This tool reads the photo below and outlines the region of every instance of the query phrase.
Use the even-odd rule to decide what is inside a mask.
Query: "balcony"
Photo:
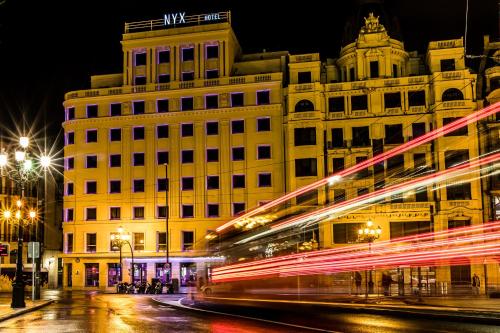
[[[288,120],[297,120],[316,119],[321,119],[322,113],[319,111],[310,111],[308,112],[296,112],[288,114]]]
[[[149,92],[169,90],[185,89],[220,86],[267,82],[282,81],[282,73],[272,73],[270,74],[249,75],[236,77],[226,77],[215,79],[204,79],[189,81],[176,81],[168,83],[158,84],[154,83],[145,85],[135,86],[127,86],[108,88],[75,91],[65,94],[65,100],[102,96]]]
[[[463,77],[463,70],[459,70],[461,71],[452,71],[442,72],[442,78],[445,80],[453,80],[462,79]]]

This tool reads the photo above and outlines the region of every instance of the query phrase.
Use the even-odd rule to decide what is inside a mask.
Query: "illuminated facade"
[[[64,287],[112,287],[117,281],[119,253],[111,247],[111,236],[120,225],[130,234],[137,270],[134,280],[162,277],[165,260],[166,196],[169,208],[169,246],[173,277],[188,286],[199,277],[206,278],[209,267],[221,261],[208,255],[205,236],[235,215],[406,142],[476,110],[475,87],[476,77],[464,65],[462,39],[430,42],[425,57],[405,50],[402,42],[391,38],[376,16],[369,16],[356,41],[343,47],[338,59],[321,60],[319,54],[290,55],[286,51],[243,55],[231,27],[229,13],[219,13],[215,16],[167,16],[162,20],[126,24],[122,41],[124,73],[93,76],[91,89],[66,93],[64,105],[66,114],[65,129]],[[413,191],[321,225],[314,236],[321,249],[355,243],[358,225],[370,220],[383,229],[381,240],[422,232],[484,223],[480,180],[473,179],[464,183]],[[319,192],[296,198],[299,205],[342,201],[405,179],[414,171],[442,170],[480,155],[476,125],[465,128],[370,168],[351,181],[322,188]],[[465,284],[475,271],[484,278],[484,265],[474,262],[470,265],[423,270],[427,279]],[[125,245],[123,281],[129,281],[130,251]],[[495,276],[493,264],[489,276]]]

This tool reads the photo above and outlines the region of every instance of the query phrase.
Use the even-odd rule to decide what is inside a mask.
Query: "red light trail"
[[[500,101],[481,110],[477,111],[444,126],[436,129],[421,136],[405,143],[393,149],[380,154],[344,170],[325,178],[300,188],[252,210],[220,226],[215,230],[219,233],[238,222],[275,206],[299,195],[326,184],[331,180],[336,180],[355,173],[387,159],[407,151],[420,145],[426,143],[443,136],[460,128],[484,118],[497,113],[500,109]]]

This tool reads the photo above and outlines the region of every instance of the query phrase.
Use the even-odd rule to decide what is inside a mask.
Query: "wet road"
[[[153,301],[149,295],[121,295],[90,292],[48,292],[46,296],[56,299],[56,303],[25,315],[0,323],[0,332],[42,332],[46,333],[59,332],[174,332],[256,333],[287,332],[313,332],[303,328],[279,325],[268,322],[261,322],[239,317],[232,317],[208,313],[200,313],[159,305]],[[500,327],[490,325],[463,323],[407,317],[383,316],[374,314],[327,312],[322,309],[311,308],[306,312],[284,306],[277,308],[250,308],[246,306],[229,306],[199,303],[198,306],[213,311],[230,312],[237,315],[258,317],[268,320],[282,321],[287,323],[315,327],[324,331],[347,332],[379,332],[383,333],[402,332],[500,332]]]

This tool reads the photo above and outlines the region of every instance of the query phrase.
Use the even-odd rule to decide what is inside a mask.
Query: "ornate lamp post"
[[[2,146],[0,154],[0,173],[13,181],[19,186],[21,191],[19,200],[17,200],[17,209],[14,214],[9,210],[3,211],[3,219],[12,219],[18,223],[18,244],[16,270],[15,280],[13,284],[12,302],[11,308],[25,308],[22,255],[23,251],[23,225],[29,221],[33,222],[37,215],[36,211],[32,209],[26,209],[24,199],[26,186],[40,177],[42,171],[50,166],[50,156],[42,155],[38,158],[33,159],[30,155],[28,150],[30,143],[29,137],[24,136],[19,138],[19,142],[15,149],[13,156],[14,160],[12,161],[7,151]]]
[[[358,229],[358,242],[368,242],[369,246],[369,252],[371,255],[371,246],[372,242],[380,237],[382,230],[380,226],[374,227],[373,223],[370,219],[363,228]],[[374,292],[374,284],[372,278],[372,271],[370,268],[369,273],[369,281],[367,278],[367,272],[365,269],[365,296],[367,300],[368,294]]]
[[[119,278],[119,282],[122,282],[122,247],[124,244],[128,244],[130,248],[132,260],[132,269],[131,274],[132,272],[131,283],[135,282],[134,281],[134,258],[133,249],[130,242],[130,235],[125,233],[123,227],[120,226],[118,229],[118,234],[115,234],[111,235],[111,239],[113,248],[119,248],[119,252],[120,258],[119,256],[120,265]]]

